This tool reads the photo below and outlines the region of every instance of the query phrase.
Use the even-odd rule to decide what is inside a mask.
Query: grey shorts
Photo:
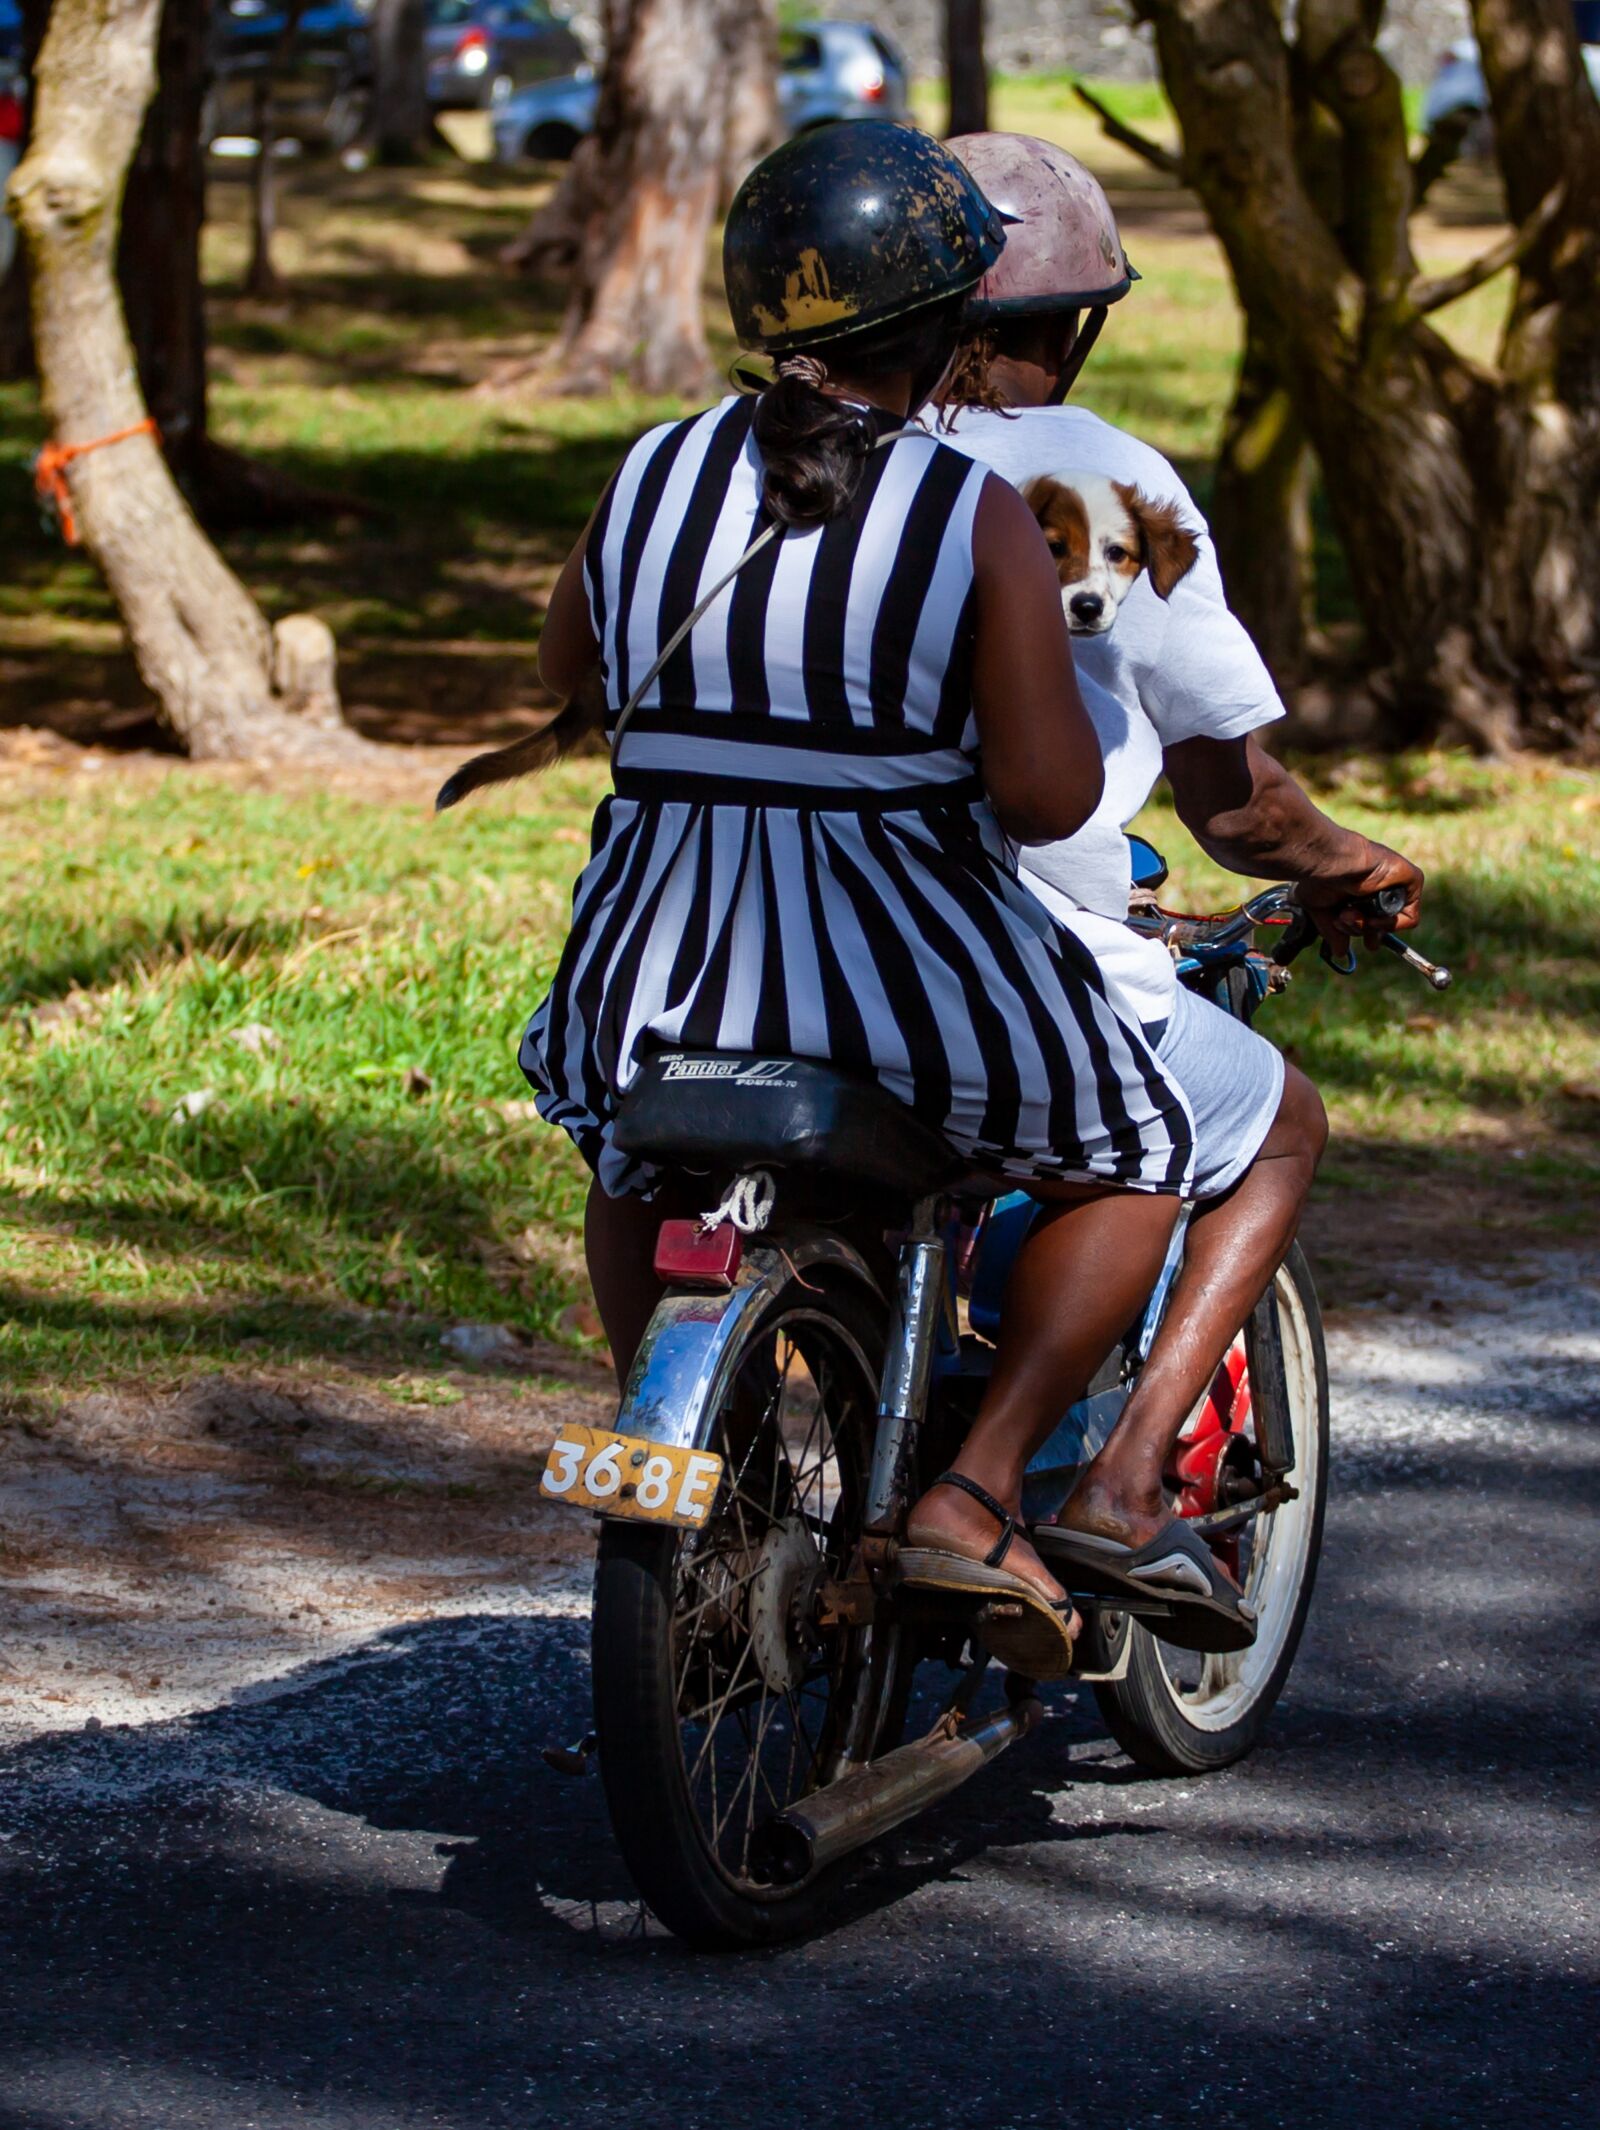
[[[1198,1200],[1218,1196],[1235,1185],[1258,1153],[1279,1108],[1285,1077],[1284,1061],[1275,1046],[1241,1022],[1179,984],[1172,1015],[1156,1045],[1157,1056],[1183,1090],[1193,1114],[1196,1148],[1193,1194]]]

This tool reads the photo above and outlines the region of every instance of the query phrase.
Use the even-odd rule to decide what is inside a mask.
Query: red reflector
[[[457,57],[471,49],[486,49],[489,41],[486,31],[479,27],[473,27],[465,31],[458,40],[453,50]]]
[[[24,110],[22,102],[14,96],[0,95],[0,141],[20,142],[24,129]]]
[[[875,77],[864,84],[861,93],[864,100],[871,102],[883,100],[886,86],[882,77]]]
[[[706,1233],[694,1220],[670,1220],[663,1222],[658,1233],[654,1262],[655,1273],[664,1281],[687,1281],[732,1288],[742,1259],[743,1238],[738,1230],[728,1222]]]

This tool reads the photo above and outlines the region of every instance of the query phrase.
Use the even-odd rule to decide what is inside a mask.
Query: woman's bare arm
[[[548,605],[539,644],[537,664],[540,679],[552,693],[563,699],[570,699],[600,660],[600,647],[593,630],[584,571],[587,544],[594,520],[593,515],[562,569]]]
[[[1045,843],[1070,836],[1088,820],[1101,798],[1104,778],[1102,749],[1079,693],[1056,568],[1034,516],[1011,485],[992,474],[984,486],[974,518],[973,557],[978,598],[973,687],[984,782],[1003,830],[1019,844]]]

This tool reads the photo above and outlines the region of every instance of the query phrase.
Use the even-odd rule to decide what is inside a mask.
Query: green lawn
[[[146,765],[0,783],[0,864],[7,921],[0,970],[0,1364],[12,1403],[33,1408],[64,1386],[132,1372],[155,1382],[239,1356],[383,1370],[435,1363],[441,1321],[491,1317],[570,1337],[579,1284],[577,1162],[526,1110],[514,1039],[551,970],[602,769],[584,763],[434,824],[419,805],[249,788],[238,778]],[[567,403],[494,381],[549,336],[560,292],[507,278],[493,257],[542,193],[538,180],[468,165],[352,175],[306,164],[288,177],[281,259],[289,294],[267,305],[236,295],[244,254],[241,187],[217,180],[208,243],[216,432],[228,442],[368,506],[367,517],[227,536],[225,550],[271,614],[311,605],[338,630],[346,701],[370,731],[472,742],[541,702],[530,654],[552,574],[615,460],[644,424],[679,410],[629,395]],[[1463,975],[1442,1004],[1387,961],[1352,985],[1308,971],[1270,1022],[1329,1092],[1340,1134],[1328,1177],[1356,1205],[1452,1176],[1491,1189],[1494,1217],[1554,1234],[1577,1222],[1597,1180],[1593,1091],[1600,1086],[1600,882],[1595,781],[1542,768],[1519,775],[1440,760],[1342,771],[1336,809],[1431,866],[1430,941]],[[1095,355],[1083,396],[1175,457],[1202,488],[1227,396],[1237,325],[1222,261],[1192,202],[1099,141],[1063,81],[1001,84],[996,121],[1056,134],[1103,167],[1145,278]],[[25,475],[41,426],[28,389],[0,388],[0,661],[8,721],[92,722],[141,698],[107,595],[90,567],[39,531]],[[1194,899],[1226,892],[1158,817],[1152,829]],[[1496,297],[1480,291],[1460,330],[1487,342]],[[1164,123],[1148,91],[1118,101],[1139,124]],[[256,1023],[272,1032],[255,1050],[234,1039]]]
[[[555,958],[604,765],[588,761],[435,822],[418,806],[250,789],[216,774],[151,767],[0,794],[7,933],[0,992],[0,1356],[12,1406],[34,1410],[65,1386],[136,1373],[148,1385],[246,1358],[393,1372],[438,1364],[437,1329],[453,1318],[511,1320],[544,1336],[572,1336],[582,1175],[565,1139],[532,1116],[512,1052]],[[1463,1176],[1490,1188],[1503,1219],[1555,1237],[1588,1224],[1600,1171],[1600,853],[1596,849],[1597,779],[1544,771],[1517,775],[1439,758],[1344,775],[1329,802],[1356,824],[1416,852],[1432,873],[1427,944],[1461,973],[1442,1003],[1387,959],[1345,984],[1310,963],[1268,1022],[1327,1092],[1338,1133],[1327,1176],[1332,1190],[1372,1201]],[[1235,899],[1157,808],[1144,824],[1174,860],[1174,902]]]

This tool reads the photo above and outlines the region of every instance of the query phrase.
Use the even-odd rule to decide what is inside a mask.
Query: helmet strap
[[[1106,320],[1107,306],[1101,305],[1088,308],[1048,404],[1060,406],[1067,398],[1098,338]]]

